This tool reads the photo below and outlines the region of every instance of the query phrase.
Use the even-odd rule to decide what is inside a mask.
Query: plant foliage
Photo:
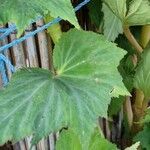
[[[55,18],[57,17],[61,17],[62,19],[67,20],[77,27],[78,29],[79,27],[77,20],[75,16],[74,10],[73,8],[70,0],[31,0],[20,0],[22,1],[14,0],[0,0],[1,5],[0,6],[0,12],[1,10],[0,19],[0,24],[6,24],[7,22],[11,22],[16,24],[20,34],[33,20],[37,19],[38,16],[44,16],[49,13],[50,13],[51,16]]]
[[[81,143],[85,146],[93,130],[96,125],[96,121],[99,116],[103,117],[107,117],[107,109],[111,99],[111,95],[115,96],[128,94],[128,93],[122,82],[122,79],[118,72],[117,67],[121,58],[124,56],[125,52],[121,49],[116,47],[114,44],[107,42],[103,36],[90,32],[72,30],[63,35],[59,42],[55,46],[53,59],[55,71],[53,73],[47,70],[30,68],[21,70],[14,74],[10,83],[6,88],[0,91],[0,108],[1,112],[0,119],[0,143],[2,144],[9,140],[17,141],[26,136],[34,134],[33,142],[37,142],[44,136],[46,136],[52,132],[56,132],[63,127],[70,127],[80,137]],[[89,42],[89,45],[85,44]]]
[[[88,17],[82,22],[83,27],[93,31],[83,31],[78,23],[72,4],[70,0],[0,0],[0,25],[4,25],[8,23],[15,23],[20,36],[27,26],[34,20],[40,16],[44,17],[45,22],[49,22],[54,18],[59,17],[70,22],[76,29],[72,29],[62,34],[63,23],[57,24],[47,30],[48,34],[54,43],[54,47],[52,57],[52,68],[49,70],[38,68],[23,68],[14,73],[9,84],[0,90],[0,145],[4,144],[9,141],[16,142],[29,136],[32,136],[32,145],[37,144],[41,139],[46,137],[51,133],[61,132],[56,145],[56,150],[118,150],[119,148],[127,150],[135,150],[139,148],[149,150],[150,148],[150,112],[148,108],[150,99],[150,50],[149,46],[150,36],[150,0],[92,0],[86,8],[90,20],[87,24]],[[115,138],[113,134],[115,129],[119,130]],[[118,140],[113,144],[114,139]],[[116,122],[113,120],[115,115]],[[109,134],[110,141],[107,139]],[[134,141],[138,142],[133,145]],[[118,114],[121,109],[121,113]]]

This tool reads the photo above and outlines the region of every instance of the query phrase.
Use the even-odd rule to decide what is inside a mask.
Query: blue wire
[[[14,24],[12,27],[5,29],[7,28],[1,29],[0,28],[0,32],[4,33],[1,37],[0,35],[0,40],[1,40],[6,37],[11,33],[16,30],[17,30],[16,26]],[[83,2],[78,5],[75,9],[75,11],[77,11],[89,2],[91,0],[84,0]],[[35,22],[43,17],[41,16],[39,16],[36,20],[36,21],[34,20],[35,21],[31,21],[31,24]]]
[[[20,38],[15,40],[8,44],[1,47],[0,48],[0,52],[4,52],[5,51],[9,48],[20,43],[28,38],[33,36],[38,33],[46,29],[52,25],[57,23],[62,20],[61,18],[57,18],[53,20],[53,21],[46,24],[34,31],[29,33],[30,34],[27,34],[24,36]]]
[[[3,33],[0,37],[0,41],[1,40],[6,37],[10,34],[16,30],[17,30],[16,26],[13,24],[8,28],[4,28],[4,30],[2,28],[1,31],[4,31],[4,35]],[[39,17],[38,16],[36,20],[39,21],[37,20],[39,20],[44,17],[40,16]],[[32,23],[31,24],[35,22],[37,22],[35,20],[30,22]]]
[[[9,60],[9,59],[4,56],[5,55],[0,54],[0,71],[2,78],[3,86],[6,86],[8,83],[9,82],[6,71],[6,67],[5,64],[7,64],[10,69],[12,73],[15,72],[15,68],[14,67]]]
[[[0,62],[0,71],[2,78],[3,86],[6,86],[8,82],[8,79],[6,73],[5,65],[3,61],[1,59]]]
[[[0,28],[0,33],[3,33],[7,31],[9,29],[7,28]]]
[[[6,86],[8,83],[8,79],[6,73],[5,66],[3,61],[0,61],[0,70],[2,78],[3,86]]]
[[[9,59],[2,54],[0,54],[0,60],[4,62],[5,62],[5,65],[6,63],[9,67],[11,71],[11,72],[15,72],[15,68],[14,67],[9,60]]]
[[[9,31],[13,29],[10,29],[14,27],[12,26],[8,28],[1,27],[3,28],[0,28],[0,33],[4,33],[9,30]],[[37,17],[36,21],[34,20],[35,21],[31,21],[31,24],[37,21],[38,20],[43,18],[44,17],[40,16],[38,17]],[[14,24],[15,28],[13,31],[15,31],[17,29],[15,25]]]
[[[0,53],[1,53],[9,49],[9,48],[18,44],[30,37],[33,36],[38,33],[46,29],[54,24],[55,24],[61,21],[62,19],[58,17],[59,18],[57,18],[50,22],[46,24],[34,31],[29,33],[22,37],[13,41],[10,43],[1,47],[0,48]],[[14,67],[8,59],[4,55],[0,54],[0,70],[2,77],[4,87],[6,84],[7,86],[8,80],[6,72],[5,64],[8,64],[9,67],[12,72],[15,72],[15,68]],[[0,40],[4,38],[14,31],[16,30],[16,26],[13,24],[11,27],[7,28],[0,28],[0,33],[3,33],[1,37],[0,35]],[[82,8],[85,5],[89,2],[91,1],[89,0],[84,0],[84,1],[79,4],[79,5],[74,8],[75,12]],[[39,19],[43,18],[41,17],[41,16],[37,18]],[[36,21],[32,21],[32,23],[34,22]]]
[[[15,30],[16,30],[16,26],[14,25],[15,24],[11,25],[11,27],[7,29],[4,33],[4,35],[3,33],[0,37],[0,40],[4,39],[6,37]]]

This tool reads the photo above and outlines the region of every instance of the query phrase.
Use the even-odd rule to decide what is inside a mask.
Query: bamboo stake
[[[119,117],[118,121],[118,125],[117,136],[117,140],[119,140],[120,142],[121,138],[122,128],[123,114],[123,105],[121,108],[121,112],[120,110],[119,114],[118,118]]]
[[[39,67],[38,58],[37,49],[35,41],[35,38],[33,37],[28,38],[25,42],[25,53],[28,60],[25,60],[29,62],[25,62],[28,64],[28,67]],[[28,34],[33,30],[32,25],[30,25],[28,29],[25,31],[25,35]]]
[[[50,61],[51,61],[50,59],[51,55],[49,54],[52,54],[52,45],[51,41],[47,39],[47,36],[45,31],[38,33],[38,37],[37,35],[38,41],[39,50],[40,58],[40,63],[42,68],[46,69],[50,69],[51,66]],[[45,150],[45,149],[47,150],[50,145],[50,150],[54,150],[54,142],[55,144],[53,134],[51,134],[48,138],[48,140],[44,140],[44,139],[37,145],[37,149],[41,150]],[[40,20],[36,23],[37,27],[37,28],[43,25],[44,24],[43,20]],[[50,144],[48,147],[48,143]]]
[[[0,76],[0,90],[2,87],[2,82],[1,73]]]
[[[31,142],[32,136],[28,137],[24,139],[24,144],[26,148],[26,150],[31,150],[36,150],[36,146],[33,146],[32,149],[31,148]],[[21,148],[21,150],[22,150],[22,149]]]
[[[106,135],[105,135],[108,140],[112,139],[111,138],[111,134],[109,124],[109,120],[106,120],[105,118],[105,125]]]
[[[8,65],[6,64],[5,63],[6,66],[7,76],[10,81],[10,79],[12,74],[10,69]],[[11,62],[11,57],[9,49],[8,51],[5,51],[4,54]],[[8,44],[8,38],[4,38],[1,42],[2,46]]]
[[[29,67],[39,67],[37,52],[37,50],[35,42],[35,37],[31,37],[27,39],[24,43],[24,51],[26,55],[26,66]],[[25,140],[26,149],[29,150],[30,150],[31,146],[31,142],[32,136],[30,137],[25,138],[25,139],[24,142]],[[28,34],[33,30],[32,25],[30,25],[25,32],[25,34]],[[36,146],[34,146],[33,145],[32,150],[36,150]]]
[[[48,47],[48,43],[46,34],[43,30],[43,32],[38,33],[38,43],[40,56],[41,62],[41,67],[47,69],[51,68],[50,67],[50,63],[48,62],[50,62],[49,55],[50,55]],[[37,24],[37,28],[40,27],[44,24],[43,20],[38,20],[36,24]]]
[[[0,89],[1,89],[3,85],[1,73],[0,74]],[[0,44],[1,46],[1,42]]]
[[[22,44],[23,43],[19,44],[15,46],[14,46],[11,48],[12,52],[13,61],[15,66],[16,66],[16,69],[21,68],[26,66],[25,61],[25,57],[23,48]],[[12,41],[16,39],[16,34],[14,33],[13,32],[10,36],[10,40]],[[11,25],[10,23],[9,26]]]
[[[49,137],[48,136],[50,150],[54,150],[55,141],[54,136],[52,133]]]
[[[18,69],[26,66],[25,62],[25,58],[24,51],[22,43],[21,44],[14,46],[11,48],[11,54],[13,55],[11,55],[14,66],[15,64],[16,69]],[[19,142],[13,145],[14,150],[16,150],[19,146],[20,148],[20,150],[26,150],[25,145],[26,144],[22,141]],[[12,41],[16,39],[16,35],[17,34],[13,33],[9,36],[10,41]],[[11,24],[8,25],[11,26]],[[11,75],[10,76],[11,78]]]

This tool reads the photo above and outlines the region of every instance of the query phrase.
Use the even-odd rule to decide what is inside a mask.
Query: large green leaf
[[[103,0],[113,12],[114,14],[120,18],[120,20],[122,20],[123,21],[126,15],[127,8],[126,7],[126,0]]]
[[[69,21],[78,28],[79,28],[72,5],[70,0],[18,0],[0,0],[0,20],[0,24],[4,24],[8,22],[12,22],[16,24],[18,29],[19,29],[20,33],[31,23],[31,20],[35,19],[40,15],[44,16],[46,14],[50,12],[50,15],[55,18],[59,16],[61,18]]]
[[[145,49],[140,62],[138,67],[137,68],[135,77],[134,82],[135,87],[138,89],[142,90],[144,93],[146,99],[150,98],[150,48],[146,49]]]
[[[122,82],[122,79],[117,69],[120,59],[124,56],[125,52],[111,43],[106,41],[103,36],[95,33],[75,30],[72,30],[67,33],[63,34],[62,37],[56,45],[54,51],[54,55],[53,59],[54,61],[55,73],[53,74],[49,71],[41,69],[36,69],[30,68],[21,70],[14,74],[11,82],[6,88],[0,91],[0,111],[1,109],[0,118],[0,144],[2,144],[9,140],[17,141],[26,136],[33,134],[34,136],[33,142],[39,141],[43,136],[47,136],[49,133],[57,131],[63,127],[68,126],[78,135],[85,149],[89,140],[90,136],[94,129],[98,116],[107,117],[107,113],[108,105],[111,100],[111,95],[115,96],[128,94],[128,93]]]
[[[103,8],[102,8],[104,15],[104,34],[106,38],[110,41],[115,41],[115,40],[121,32],[122,33],[123,33],[123,29],[121,20],[110,10],[106,4],[103,4]]]
[[[130,3],[129,8],[128,15],[127,13],[126,20],[126,24],[130,26],[139,25],[143,25],[150,24],[150,1],[148,0],[132,0]]]

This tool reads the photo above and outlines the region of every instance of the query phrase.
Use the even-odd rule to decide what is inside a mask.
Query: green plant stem
[[[144,95],[142,91],[136,89],[136,97],[134,107],[135,113],[133,114],[135,114],[134,118],[134,122],[137,121],[137,122],[145,115],[145,111],[146,111],[148,105],[148,101],[144,98]],[[142,47],[145,48],[146,48],[146,47],[148,44],[150,40],[150,25],[146,25],[142,27],[141,37],[140,42]],[[135,129],[135,133],[136,133],[140,130],[142,129],[143,125],[139,124],[136,125],[132,127],[138,127],[136,128]]]
[[[145,110],[147,109],[148,103],[144,98],[144,95],[142,91],[137,89],[136,88],[135,95],[136,95],[135,98],[135,102],[133,106],[133,118],[132,133],[135,134],[141,130],[143,126],[143,125],[139,123],[140,119],[145,115]],[[138,53],[142,53],[143,49],[146,47],[149,42],[150,38],[150,26],[148,25],[142,27],[141,38],[140,42],[141,46],[138,43],[130,31],[130,30],[127,26],[124,30],[125,35],[134,48],[136,49]]]
[[[131,129],[133,122],[133,113],[132,108],[131,101],[129,96],[127,96],[125,97],[124,108],[124,112],[126,113],[127,117],[127,118],[129,129]]]
[[[142,118],[145,114],[145,111],[148,105],[148,101],[146,100],[145,100],[143,92],[139,90],[136,90],[136,99],[135,103],[137,107],[140,106],[141,108],[141,116]],[[150,25],[146,25],[142,27],[141,38],[140,42],[142,47],[145,48],[146,48],[146,47],[148,44],[150,40]]]
[[[126,112],[127,114],[127,118],[129,125],[129,127],[132,131],[134,127],[132,126],[136,126],[134,124],[134,122],[136,122],[139,120],[136,118],[139,118],[141,107],[143,98],[143,96],[142,92],[138,91],[136,91],[135,105],[134,103],[132,114],[128,112]],[[132,33],[131,32],[129,28],[130,27],[125,26],[127,27],[124,27],[124,33],[126,37],[130,43],[135,49],[139,54],[142,53],[143,49],[136,40]],[[129,102],[125,104],[126,111],[129,111],[128,109],[130,108],[129,103]],[[137,63],[137,61],[133,61],[134,65],[137,65],[134,63]],[[131,119],[132,117],[132,121]],[[131,109],[130,111],[131,112]]]
[[[142,47],[145,48],[149,42],[150,40],[150,25],[146,25],[142,27],[141,37],[140,42]]]
[[[55,24],[51,26],[47,29],[47,32],[52,39],[55,44],[57,43],[60,38],[62,34],[62,32],[61,27],[59,23],[58,23],[56,24]],[[47,23],[53,20],[54,18],[49,15],[47,15],[44,19],[46,23]]]
[[[135,134],[141,130],[142,128],[141,124],[138,123],[144,114],[145,107],[145,103],[143,106],[144,99],[144,95],[142,91],[137,89],[136,88],[135,95],[136,95],[135,98],[135,102],[133,106],[133,115],[134,113],[133,122],[132,129],[132,133]]]
[[[138,132],[142,129],[142,125],[138,123],[143,116],[145,115],[145,111],[148,105],[147,101],[145,100],[144,99],[144,95],[142,91],[137,89],[136,88],[135,95],[135,102],[133,106],[133,122],[131,131],[134,135],[135,134]],[[142,27],[141,37],[140,44],[138,43],[133,35],[130,30],[129,27],[124,27],[124,33],[126,37],[128,40],[138,53],[139,54],[141,54],[148,43],[150,39],[150,25],[147,25]],[[128,119],[132,118],[128,116]]]
[[[130,43],[135,49],[138,53],[142,53],[143,49],[134,37],[130,30],[128,26],[125,26],[124,29],[124,33],[126,37]]]

